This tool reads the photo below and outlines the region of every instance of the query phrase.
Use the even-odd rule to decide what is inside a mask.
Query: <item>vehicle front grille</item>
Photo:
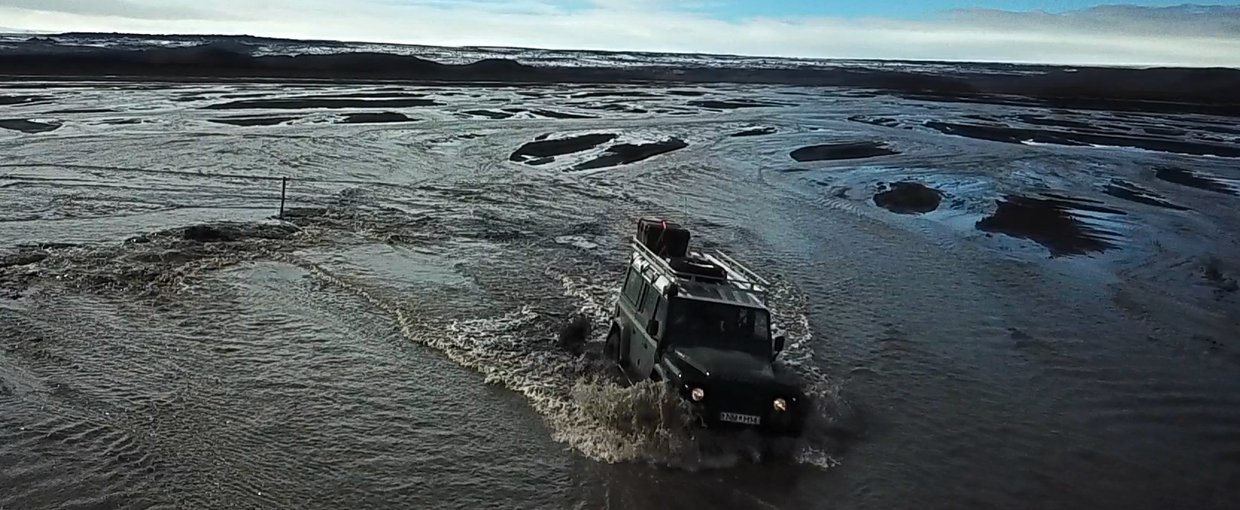
[[[732,382],[724,382],[711,385],[707,390],[707,410],[713,417],[722,412],[730,412],[760,416],[765,418],[771,407],[772,396],[769,389],[764,386]]]

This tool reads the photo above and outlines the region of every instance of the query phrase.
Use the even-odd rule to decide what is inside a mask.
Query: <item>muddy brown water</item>
[[[13,94],[46,95],[48,103],[20,107],[20,115],[63,126],[46,133],[0,132],[0,376],[0,508],[442,507],[457,508],[1234,508],[1240,505],[1240,320],[1238,224],[1235,159],[1122,148],[1023,144],[943,134],[925,124],[981,116],[1009,123],[1048,112],[1015,106],[931,103],[834,91],[735,86],[702,88],[703,99],[643,86],[605,93],[633,104],[597,119],[519,115],[501,120],[462,118],[461,112],[496,107],[586,115],[555,89],[340,86],[307,90],[270,84],[42,87],[33,83]],[[633,221],[646,214],[671,216],[694,229],[696,243],[727,249],[778,280],[774,304],[791,342],[783,361],[803,375],[825,407],[806,439],[782,443],[684,432],[678,408],[655,385],[618,386],[595,358]],[[242,127],[213,122],[233,115],[272,116],[262,109],[222,113],[176,97],[257,97],[253,105],[285,104],[291,96],[358,94],[381,101],[385,93],[435,102],[381,107],[418,123],[342,124],[340,111],[307,108],[282,125]],[[877,141],[899,147],[900,155],[809,163],[789,174],[789,152],[800,147]],[[923,214],[896,214],[874,205],[873,196],[891,182],[918,182],[941,193],[940,207]],[[619,136],[536,166],[507,161],[525,143],[603,133]],[[1048,235],[993,228],[1000,202],[1056,204]],[[671,139],[687,146],[621,166],[566,173],[618,144],[644,145]],[[596,324],[583,357],[555,348],[558,326],[581,313]],[[1083,254],[1064,253],[1062,235],[1106,231],[1107,243]],[[1211,117],[1170,116],[1159,122],[1194,136]],[[287,220],[272,220],[284,176],[290,177]],[[1211,178],[1212,189],[1168,177],[1164,167]],[[764,106],[719,111],[691,100]],[[772,128],[764,137],[730,137],[755,125]],[[233,222],[217,235],[187,226]],[[877,125],[847,120],[861,115],[894,119]],[[685,112],[674,117],[634,113],[659,109]],[[1049,227],[1031,214],[1020,227]],[[1143,195],[1114,193],[1115,181]]]

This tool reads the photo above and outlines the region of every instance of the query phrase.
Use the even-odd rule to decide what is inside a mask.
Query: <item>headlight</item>
[[[773,402],[773,407],[776,411],[781,412],[787,411],[787,403],[785,399],[781,398],[776,398]]]
[[[704,389],[695,387],[691,390],[690,395],[693,401],[698,402],[702,401],[705,396]]]

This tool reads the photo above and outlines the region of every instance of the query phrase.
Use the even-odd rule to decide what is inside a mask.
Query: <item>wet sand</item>
[[[29,105],[43,103],[49,101],[52,97],[37,95],[0,95],[0,106],[21,105]]]
[[[777,133],[777,129],[772,127],[760,127],[734,133],[729,136],[736,137],[744,137],[768,135]]]
[[[1240,148],[1231,146],[1161,138],[1152,138],[1114,134],[1104,134],[1080,132],[1051,131],[995,126],[938,122],[930,122],[925,125],[943,133],[979,139],[1018,144],[1028,142],[1075,146],[1101,145],[1138,148],[1156,151],[1198,155],[1211,155],[1227,157],[1240,157]]]
[[[640,144],[617,144],[606,149],[606,153],[603,155],[575,166],[573,170],[586,170],[604,168],[635,163],[663,154],[686,148],[689,144],[681,140],[675,138],[657,142]]]
[[[378,113],[350,113],[340,122],[346,124],[383,123],[413,122],[417,119],[413,119],[403,114],[394,112],[382,112]]]
[[[575,114],[550,110],[538,109],[536,110],[530,110],[530,112],[543,117],[558,119],[585,119],[598,118],[598,117],[590,115]]]
[[[6,129],[30,134],[45,133],[61,128],[60,124],[38,122],[22,119],[0,119],[0,129]]]
[[[888,148],[886,144],[881,142],[852,142],[850,143],[828,144],[798,148],[790,153],[790,157],[799,162],[809,162],[831,160],[863,159],[889,155],[898,154],[895,150]]]
[[[326,108],[340,109],[347,108],[391,108],[432,106],[438,104],[434,100],[424,99],[350,99],[328,98],[291,98],[289,99],[267,99],[243,100],[209,105],[203,108],[210,109],[293,109]]]
[[[1212,192],[1233,195],[1240,195],[1240,188],[1226,183],[1218,179],[1182,168],[1164,166],[1156,169],[1155,177],[1164,181]]]
[[[255,116],[237,116],[233,117],[226,117],[211,119],[210,122],[244,127],[257,126],[268,126],[280,124],[298,119],[298,117],[277,117]]]
[[[545,139],[524,144],[510,155],[509,160],[514,161],[523,161],[533,158],[541,158],[559,156],[584,151],[614,140],[619,135],[611,134],[589,134],[575,137],[558,139]]]
[[[1112,196],[1148,205],[1176,210],[1190,210],[1189,208],[1172,203],[1164,199],[1153,192],[1131,183],[1116,179],[1106,185],[1105,193]]]
[[[1116,247],[1114,240],[1118,234],[1084,221],[1075,211],[1086,211],[1116,215],[1126,215],[1123,211],[1062,198],[1037,198],[1017,196],[1010,196],[998,202],[998,207],[995,213],[977,222],[976,227],[981,231],[1005,234],[1010,236],[1032,240],[1047,248],[1053,256],[1081,255],[1109,250]]]
[[[781,106],[788,106],[780,103],[766,103],[758,101],[737,99],[735,100],[706,100],[688,101],[688,105],[702,108],[726,110],[750,108],[765,108]]]
[[[471,110],[463,112],[464,113],[472,116],[483,117],[497,120],[511,118],[514,114],[510,112],[503,112],[488,110]]]
[[[942,200],[942,192],[929,188],[922,184],[911,182],[897,182],[891,184],[887,189],[874,195],[875,204],[893,212],[901,214],[916,214],[932,212],[938,208]]]

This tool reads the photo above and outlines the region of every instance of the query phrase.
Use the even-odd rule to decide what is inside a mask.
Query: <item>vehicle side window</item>
[[[752,333],[755,338],[766,342],[770,337],[770,333],[769,318],[767,314],[763,313],[755,313],[755,315]]]
[[[661,297],[660,292],[652,286],[648,286],[644,296],[642,305],[640,309],[643,317],[647,318],[651,318],[658,305],[659,300]]]
[[[624,298],[634,305],[638,304],[641,297],[641,290],[644,285],[644,279],[634,269],[630,267],[627,277],[623,292]]]

